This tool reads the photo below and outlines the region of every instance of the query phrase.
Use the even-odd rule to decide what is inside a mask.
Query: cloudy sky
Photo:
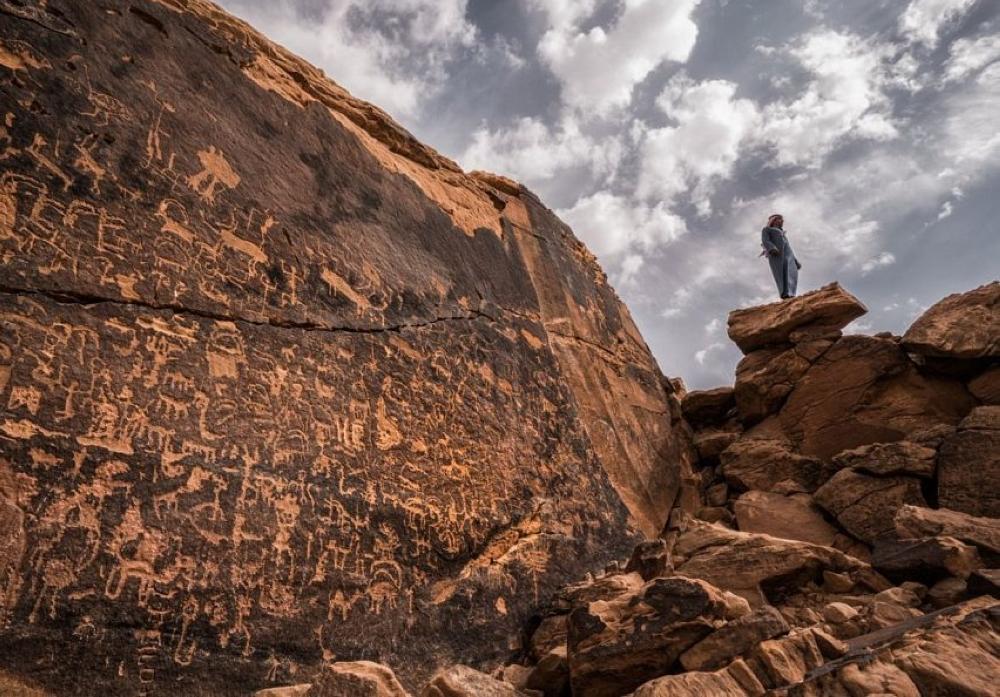
[[[872,310],[853,327],[857,332],[903,331],[924,308],[946,295],[1000,278],[1000,3],[996,0],[328,0],[221,0],[222,5],[324,70],[353,93],[381,105],[420,138],[470,169],[488,169],[520,179],[563,217],[598,256],[618,292],[629,305],[663,370],[697,389],[730,383],[739,354],[724,333],[728,310],[776,298],[766,262],[758,258],[760,229],[770,212],[781,212],[803,268],[800,291],[839,280]]]

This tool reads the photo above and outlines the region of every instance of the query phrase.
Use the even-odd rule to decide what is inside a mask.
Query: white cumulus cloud
[[[950,48],[950,56],[945,68],[945,81],[952,81],[959,80],[995,62],[1000,60],[1000,34],[993,34],[973,39],[960,39],[955,41]]]
[[[621,157],[622,147],[620,139],[615,136],[596,138],[585,133],[579,120],[572,115],[565,115],[559,123],[551,127],[538,118],[526,117],[518,120],[510,127],[491,130],[483,126],[474,133],[470,144],[459,159],[467,169],[486,169],[514,177],[530,185],[549,180],[559,172],[576,167],[584,167],[597,176],[609,176],[614,172]]]
[[[757,108],[750,100],[735,98],[736,84],[721,80],[695,82],[682,74],[669,80],[656,103],[678,125],[649,130],[641,147],[641,158],[637,192],[640,197],[672,201],[677,195],[689,190],[701,214],[709,213],[713,181],[728,177],[739,156],[741,142],[756,128],[759,117]]]
[[[899,135],[889,113],[889,102],[883,90],[886,75],[883,68],[885,50],[852,34],[822,30],[807,36],[790,52],[813,77],[805,91],[789,103],[778,102],[767,106],[764,115],[765,125],[761,138],[776,147],[778,163],[816,167],[843,139],[850,137],[877,140],[891,140]]]
[[[400,117],[416,116],[425,100],[439,90],[446,75],[446,67],[460,49],[471,47],[477,38],[477,30],[466,18],[467,0],[328,0],[305,14],[304,4],[295,0],[272,0],[263,4],[252,0],[219,0],[221,5],[258,27],[265,28],[269,37],[323,69],[335,80],[357,96],[371,101]]]
[[[585,31],[580,29],[580,21],[588,17],[595,7],[593,2],[576,3],[550,0],[533,0],[548,13],[549,27],[539,43],[538,51],[542,60],[561,82],[564,102],[575,108],[592,113],[605,114],[616,108],[627,106],[631,100],[634,88],[658,66],[667,60],[682,62],[687,59],[697,37],[697,27],[690,15],[701,0],[623,0],[622,10],[614,25],[606,29],[599,26]]]
[[[924,44],[932,49],[937,45],[940,33],[943,28],[963,15],[975,4],[976,0],[913,0],[900,17],[899,22],[900,31],[913,43]]]
[[[662,204],[651,207],[637,205],[627,198],[607,191],[601,191],[581,199],[573,207],[557,212],[596,255],[602,258],[614,261],[617,256],[627,253],[652,252],[675,241],[687,231],[685,221]]]

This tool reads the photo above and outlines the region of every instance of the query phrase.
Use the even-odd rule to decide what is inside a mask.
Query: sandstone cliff
[[[312,67],[202,0],[0,1],[0,530],[0,669],[59,694],[234,695],[293,679],[332,658],[387,661],[413,687],[439,666],[457,662],[486,666],[510,654],[530,609],[556,587],[624,553],[642,532],[653,537],[664,527],[688,467],[690,446],[671,389],[592,256],[539,200],[511,180],[461,169],[414,139],[380,110],[347,94]]]
[[[695,430],[702,505],[692,518],[677,508],[660,539],[647,541],[603,574],[566,587],[538,608],[522,655],[489,677],[459,666],[438,674],[420,697],[532,696],[553,697],[831,697],[959,695],[992,697],[1000,670],[1000,401],[996,387],[1000,353],[1000,281],[938,302],[902,336],[842,336],[843,327],[867,309],[837,283],[789,301],[739,310],[730,314],[729,335],[747,354],[737,370],[735,386],[684,395],[682,411]],[[303,692],[306,697],[333,695],[345,684],[337,671],[357,670],[334,664]],[[364,693],[388,697],[388,690]]]

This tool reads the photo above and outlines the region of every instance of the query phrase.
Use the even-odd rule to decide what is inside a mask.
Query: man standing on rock
[[[782,299],[787,299],[796,295],[798,277],[798,271],[802,267],[795,256],[783,228],[783,217],[779,214],[774,214],[769,217],[767,224],[762,231],[762,241],[763,251],[760,256],[767,255],[773,275]]]

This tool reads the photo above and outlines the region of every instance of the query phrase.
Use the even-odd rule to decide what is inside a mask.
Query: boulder
[[[744,597],[754,606],[766,605],[766,593],[779,595],[804,583],[821,579],[824,570],[844,573],[857,580],[872,581],[870,568],[865,564],[837,550],[828,547],[763,535],[740,532],[700,522],[692,522],[687,531],[680,535],[674,548],[675,573],[700,579]]]
[[[823,618],[828,622],[832,624],[842,624],[851,621],[857,617],[859,613],[854,607],[842,602],[833,602],[826,605],[823,609]]]
[[[944,536],[955,538],[978,548],[980,555],[988,565],[1000,561],[1000,520],[993,517],[978,517],[946,509],[934,509],[905,505],[897,511],[894,522],[896,533],[900,538],[914,538]]]
[[[537,662],[556,649],[566,646],[567,631],[567,615],[559,614],[543,618],[532,634],[529,643],[529,655]]]
[[[686,420],[696,428],[700,428],[720,424],[728,418],[730,411],[735,407],[734,390],[730,387],[720,387],[710,390],[686,392],[682,400],[682,412]]]
[[[1000,280],[967,292],[948,296],[931,307],[908,329],[903,338],[903,344],[908,351],[928,356],[963,359],[1000,358]]]
[[[570,676],[567,655],[567,647],[563,645],[551,651],[541,658],[528,676],[524,686],[528,690],[534,690],[540,693],[545,697],[564,697],[568,690]]]
[[[800,455],[789,449],[787,443],[775,440],[761,440],[744,437],[731,445],[720,456],[722,470],[727,482],[737,490],[779,491],[783,493],[813,492],[823,483],[825,472],[821,460]]]
[[[872,566],[880,573],[895,582],[916,581],[926,584],[933,583],[948,576],[967,578],[973,570],[981,567],[981,561],[975,548],[948,536],[917,539],[893,540],[884,539],[877,542],[874,547],[872,557]]]
[[[725,593],[702,581],[679,577],[654,579],[634,592],[627,592],[610,600],[580,604],[569,614],[568,657],[573,695],[583,697],[616,697],[624,695],[645,682],[668,672],[682,653],[729,619],[735,619],[732,602],[726,599]]]
[[[658,538],[654,540],[645,541],[636,546],[625,568],[626,573],[637,572],[643,580],[647,581],[667,575],[672,569],[669,550],[666,543],[663,539]]]
[[[889,443],[877,443],[845,451],[834,457],[832,463],[837,469],[852,468],[865,473],[878,476],[909,475],[928,479],[934,476],[936,466],[935,461],[937,453],[935,449],[907,441],[897,441]]]
[[[745,424],[751,425],[778,411],[799,380],[810,367],[811,362],[798,353],[797,347],[786,349],[764,349],[755,351],[745,356],[737,366],[734,392],[736,405],[740,420]]]
[[[304,697],[409,697],[408,693],[398,681],[392,670],[380,664],[366,661],[339,662],[326,665],[315,680],[312,688],[306,693]]]
[[[808,630],[798,630],[784,637],[761,642],[752,653],[752,664],[760,665],[761,669],[755,672],[762,677],[764,685],[772,689],[785,687],[802,682],[808,673],[824,663],[824,659],[812,632]]]
[[[641,574],[635,571],[621,574],[608,574],[595,579],[590,579],[564,587],[556,593],[553,603],[554,608],[558,611],[567,613],[577,606],[599,601],[609,601],[624,594],[637,592],[646,583]]]
[[[966,579],[955,577],[948,577],[942,579],[929,588],[926,596],[926,600],[933,608],[940,609],[952,606],[958,603],[968,595],[968,583]]]
[[[989,405],[1000,405],[1000,366],[995,366],[972,379],[968,384],[968,388],[971,394],[983,403]]]
[[[499,680],[466,666],[456,665],[440,671],[434,675],[429,683],[421,693],[421,697],[526,697],[526,694],[508,683]]]
[[[846,692],[845,697],[866,697],[871,696],[890,697],[923,697],[916,686],[906,673],[894,665],[880,661],[876,661],[868,664],[849,663],[836,673],[837,682]],[[831,685],[830,694],[834,694]]]
[[[730,313],[728,321],[728,335],[744,353],[766,347],[788,343],[791,332],[805,328],[822,327],[826,330],[839,330],[867,312],[867,308],[856,298],[845,290],[836,282],[789,300],[756,307],[737,310]]]
[[[983,406],[975,409],[961,422],[957,431],[942,443],[938,457],[938,498],[941,506],[972,515],[1000,518],[1000,487],[995,485],[1000,479],[1000,406]]]
[[[733,509],[740,531],[766,534],[774,537],[807,542],[820,545],[832,546],[838,531],[826,521],[822,513],[807,494],[784,495],[758,491],[748,491],[740,496],[733,504]]]
[[[31,558],[0,566],[0,669],[37,678],[56,695],[85,689],[103,695],[246,694],[320,670],[324,656],[379,656],[414,691],[441,664],[497,665],[542,596],[628,552],[641,536],[656,536],[666,523],[693,451],[657,363],[593,255],[539,199],[511,180],[462,168],[417,140],[379,108],[354,97],[319,71],[206,0],[0,1],[0,316],[1,473],[33,488],[21,529]]]
[[[942,425],[955,426],[976,404],[961,380],[935,375],[923,375],[896,342],[887,339],[867,336],[844,336],[817,359],[788,396],[779,413],[758,424],[743,437],[788,439],[795,450],[803,455],[828,459],[845,450],[865,445],[903,440],[916,433]]]
[[[894,516],[904,504],[926,506],[921,490],[919,479],[904,476],[876,477],[864,474],[852,469],[840,470],[816,492],[814,498],[817,504],[836,518],[838,523],[853,536],[870,544],[881,538],[895,535]]]
[[[746,653],[760,642],[787,633],[790,628],[781,613],[771,606],[764,606],[751,613],[735,620],[718,629],[684,652],[680,657],[680,663],[687,671],[712,671],[727,665],[736,657]]]
[[[745,662],[737,660],[725,668],[715,672],[690,672],[662,677],[644,684],[633,693],[632,697],[761,697],[767,692],[755,674]]]
[[[694,434],[694,444],[700,461],[704,464],[716,461],[722,452],[736,441],[741,433],[733,431],[705,430]]]
[[[908,637],[903,645],[893,648],[890,660],[910,677],[922,695],[985,697],[997,694],[997,677],[1000,673],[1000,635],[997,631],[996,618],[991,622],[984,614],[965,618],[961,624],[949,624],[931,631],[920,632]]]
[[[836,659],[841,657],[848,653],[850,649],[846,643],[835,637],[818,627],[812,627],[808,629],[812,634],[814,640],[822,655],[828,659]]]

